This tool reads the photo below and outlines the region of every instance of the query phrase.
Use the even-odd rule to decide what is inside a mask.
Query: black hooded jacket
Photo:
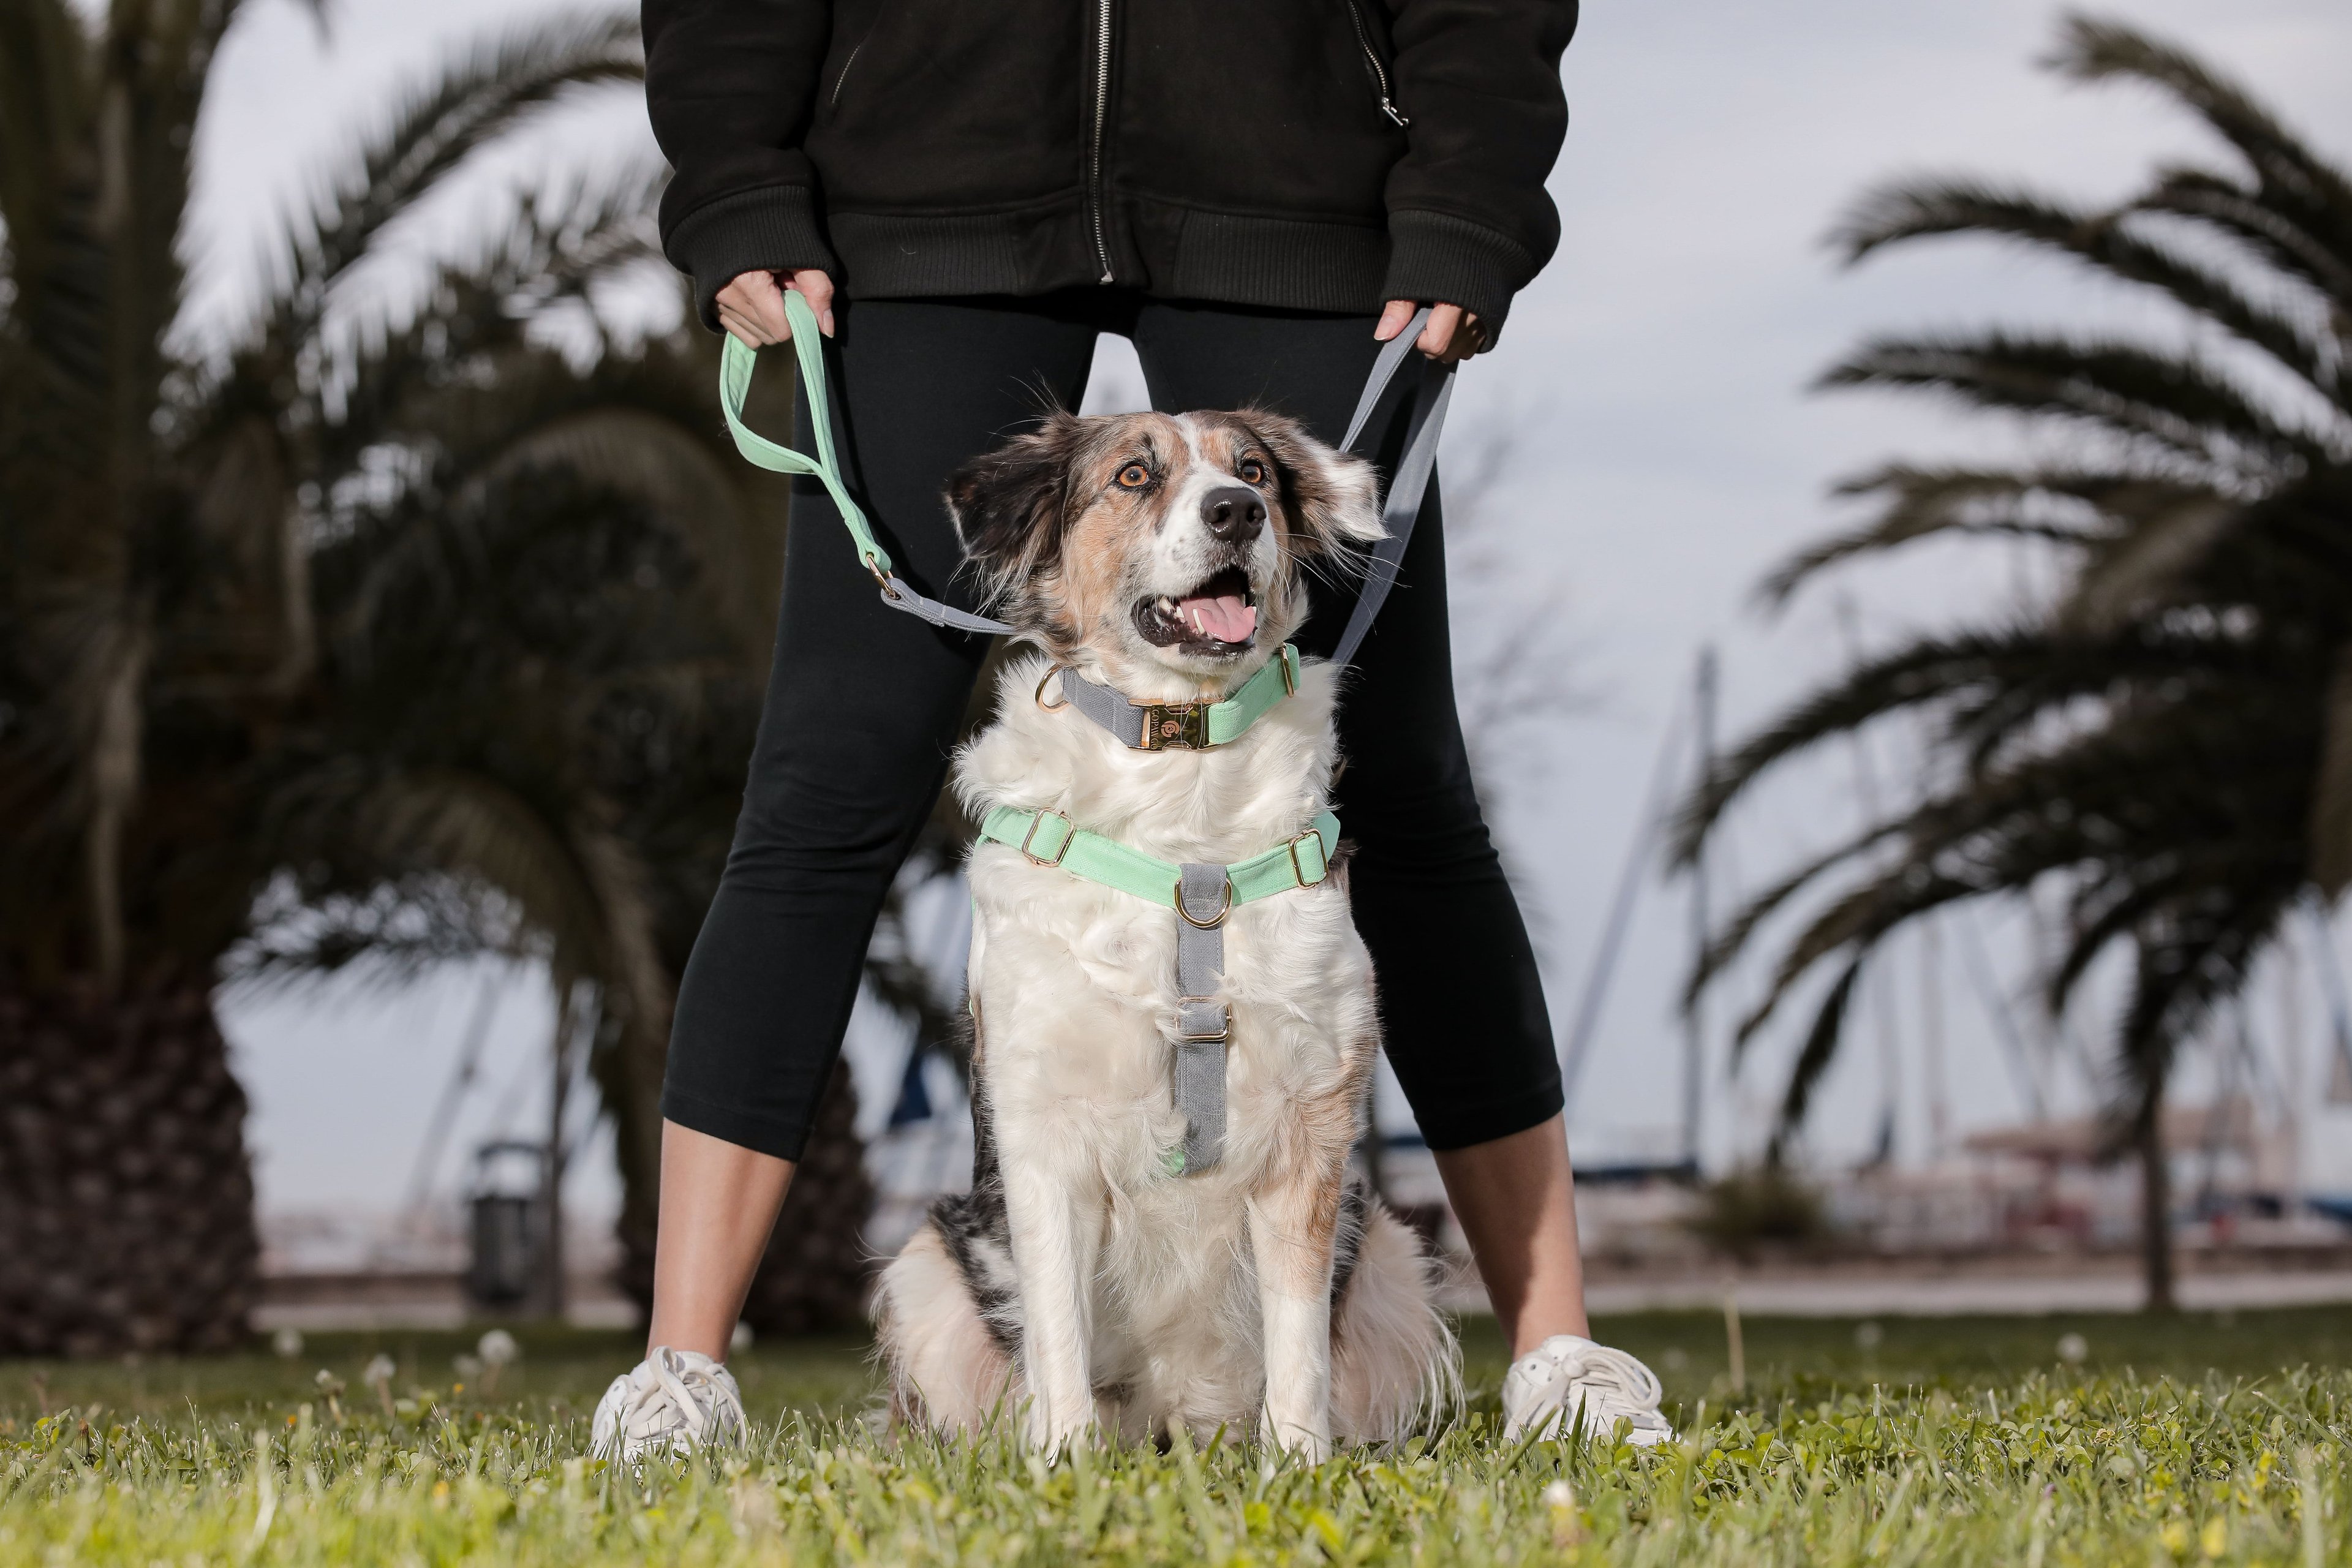
[[[1040,293],[1072,287],[1117,284],[1166,298],[1368,313],[1388,298],[1459,303],[1495,325],[1557,245],[1559,220],[1543,187],[1568,123],[1558,61],[1577,23],[1575,0],[643,0],[649,110],[656,137],[676,171],[660,209],[666,254],[693,279],[706,323],[718,289],[744,270],[824,268],[852,299]]]

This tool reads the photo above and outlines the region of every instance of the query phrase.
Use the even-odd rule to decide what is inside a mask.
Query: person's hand
[[[721,326],[745,345],[753,348],[787,342],[792,336],[783,295],[786,286],[803,294],[815,315],[824,336],[833,336],[835,323],[831,305],[835,284],[823,269],[806,268],[781,274],[763,269],[740,274],[718,292],[715,300]]]
[[[1443,363],[1455,363],[1490,347],[1490,336],[1475,314],[1451,303],[1436,303],[1416,343],[1421,352]],[[1394,300],[1388,301],[1373,334],[1378,342],[1389,342],[1406,327],[1420,306],[1416,301]]]

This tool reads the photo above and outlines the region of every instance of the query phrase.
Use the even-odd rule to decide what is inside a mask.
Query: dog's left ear
[[[1274,459],[1283,508],[1304,555],[1329,554],[1376,543],[1386,535],[1381,521],[1377,469],[1367,460],[1334,448],[1309,435],[1297,421],[1279,415],[1253,410],[1243,417]]]
[[[1068,472],[1081,424],[1066,412],[1055,410],[1036,428],[964,465],[949,480],[945,497],[969,565],[979,576],[980,597],[986,603],[1000,603],[1037,574],[1058,563],[1063,538]]]

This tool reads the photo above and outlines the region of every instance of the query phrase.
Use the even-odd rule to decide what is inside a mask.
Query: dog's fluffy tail
[[[1340,1442],[1392,1442],[1451,1420],[1461,1407],[1462,1391],[1458,1344],[1437,1304],[1438,1264],[1423,1253],[1418,1236],[1375,1200],[1368,1207],[1358,1260],[1334,1322],[1331,1407],[1332,1432]]]
[[[927,1219],[882,1273],[874,1306],[877,1342],[887,1374],[890,1418],[893,1424],[978,1433],[1015,1395],[1015,1368],[983,1320],[963,1276],[936,1226]]]

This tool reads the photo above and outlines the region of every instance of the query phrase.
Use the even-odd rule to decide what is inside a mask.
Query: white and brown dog
[[[1339,1442],[1396,1438],[1458,1397],[1457,1350],[1433,1298],[1434,1268],[1412,1233],[1348,1175],[1379,1045],[1371,964],[1350,918],[1344,872],[1229,910],[1217,999],[1229,1010],[1222,1154],[1210,1168],[1171,1175],[1168,1153],[1186,1141],[1186,1116],[1171,1084],[1180,1015],[1177,911],[988,841],[972,853],[973,1190],[943,1199],[882,1277],[875,1311],[897,1419],[953,1430],[1024,1412],[1029,1439],[1052,1449],[1100,1426],[1128,1439],[1245,1433],[1318,1458]],[[997,721],[959,756],[954,784],[970,811],[1046,810],[1167,863],[1234,863],[1299,837],[1326,805],[1336,770],[1337,670],[1304,666],[1295,691],[1227,744],[1139,751],[1052,699],[1056,665],[1144,704],[1219,700],[1263,669],[1306,616],[1307,569],[1381,537],[1375,472],[1276,416],[1245,413],[1054,418],[957,475],[948,496],[968,553],[1002,614],[1048,650],[1003,672]]]

